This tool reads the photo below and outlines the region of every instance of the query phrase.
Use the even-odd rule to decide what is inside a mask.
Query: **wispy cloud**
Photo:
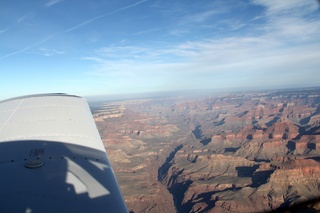
[[[189,33],[189,31],[185,29],[172,29],[174,30],[170,30],[169,33],[171,35],[177,36],[181,36]]]
[[[150,57],[151,53],[150,54],[150,49],[145,47],[131,46],[116,46],[112,45],[110,46],[101,48],[95,51],[98,56],[98,57],[95,57],[94,56],[95,60],[99,57],[101,58],[102,57],[107,60],[120,61],[126,60],[127,61],[135,61],[141,59],[145,59],[146,57]]]
[[[130,27],[119,36],[113,34],[109,37],[109,32],[96,28],[97,34],[90,32],[81,35],[78,41],[84,37],[92,39],[90,45],[81,47],[83,55],[82,59],[92,65],[92,70],[87,72],[93,79],[97,79],[105,85],[111,85],[117,91],[129,85],[132,89],[146,87],[156,90],[163,88],[172,89],[206,87],[226,87],[232,85],[242,86],[247,85],[257,86],[265,84],[282,85],[287,82],[300,83],[307,80],[311,85],[320,82],[318,72],[320,53],[320,20],[314,13],[319,9],[316,1],[303,1],[299,0],[285,1],[251,0],[239,11],[234,5],[230,8],[221,0],[222,8],[216,7],[206,0],[206,4],[195,7],[186,6],[179,8],[184,5],[178,0],[171,4],[158,1],[151,9],[158,14],[147,12],[139,16],[149,17],[155,24],[147,19],[141,19],[141,28],[134,33]],[[22,52],[48,56],[67,54],[60,49],[44,49],[42,44],[53,38],[84,27],[98,20],[129,9],[145,3],[148,0],[140,0],[119,8],[108,10],[103,14],[79,21],[70,27],[21,49],[0,57],[0,60]],[[113,40],[113,38],[122,40],[116,45],[97,46]],[[158,38],[148,37],[147,33],[156,32],[161,29]],[[62,1],[52,1],[46,4],[48,8]],[[23,22],[28,17],[21,17],[19,22]],[[125,21],[132,16],[124,16]],[[162,14],[161,23],[157,21]],[[4,33],[8,29],[3,29],[0,33]],[[162,34],[163,29],[169,30]],[[143,41],[137,35],[142,35]],[[241,13],[248,10],[248,14]],[[63,37],[56,40],[62,41]],[[145,8],[136,8],[141,10]]]
[[[46,7],[50,7],[54,5],[63,1],[64,0],[51,0],[45,4]]]
[[[299,0],[281,1],[260,0],[253,0],[253,3],[265,6],[266,7],[266,11],[268,15],[280,15],[285,16],[290,15],[290,16],[294,15],[294,16],[307,14],[316,10],[319,8],[318,2],[316,0],[304,1]]]
[[[29,13],[21,17],[17,20],[17,23],[20,23],[26,20],[33,18],[35,15],[34,13]]]
[[[163,9],[165,18],[169,18],[175,20],[168,25],[172,29],[169,33],[169,35],[180,36],[190,36],[194,35],[198,38],[204,36],[206,31],[210,31],[216,33],[220,30],[224,30],[227,29],[231,31],[239,29],[246,25],[239,19],[235,18],[238,13],[234,10],[244,7],[237,2],[230,6],[226,1],[216,1],[210,1],[210,3],[205,4],[201,4],[190,6],[188,6],[183,12],[179,6],[174,7],[170,10],[174,11],[171,13],[165,12],[168,11]],[[176,30],[177,29],[181,29],[180,32]],[[180,33],[184,31],[189,33]],[[184,5],[180,6],[184,8]],[[190,8],[194,8],[191,11]]]
[[[150,29],[141,31],[134,33],[133,34],[133,35],[137,35],[146,34],[151,32],[158,31],[161,29],[159,28],[152,28],[154,29]]]
[[[142,0],[132,4],[131,4],[127,6],[117,9],[111,12],[106,13],[92,18],[86,20],[81,23],[70,28],[65,31],[66,32],[70,32],[87,25],[97,20],[113,14],[123,11],[128,9],[139,5],[149,0]]]
[[[253,3],[265,6],[265,13],[259,18],[260,26],[252,29],[250,34],[232,34],[228,36],[184,42],[167,46],[151,46],[147,47],[135,46],[112,46],[101,48],[93,55],[82,59],[94,61],[94,67],[90,74],[103,77],[108,80],[121,81],[120,85],[129,84],[134,88],[137,83],[144,82],[154,89],[166,87],[175,88],[196,88],[200,86],[207,87],[226,87],[231,85],[256,87],[263,86],[301,86],[312,85],[317,85],[320,80],[318,73],[320,53],[320,46],[318,36],[320,32],[320,24],[319,19],[311,18],[309,13],[314,13],[317,9],[314,4],[306,3],[300,3],[303,1],[293,1],[289,4],[272,0],[273,4],[268,1],[258,0]],[[236,23],[227,23],[235,30],[242,28],[247,24],[240,21]],[[204,21],[215,13],[205,13],[197,15],[199,21]],[[300,7],[305,9],[299,11]]]
[[[100,15],[89,19],[62,32],[59,32],[48,36],[43,39],[28,46],[19,50],[10,53],[3,56],[0,56],[0,60],[4,59],[17,54],[28,51],[32,48],[37,46],[47,41],[60,34],[70,32],[77,29],[89,24],[97,20],[110,15],[120,12],[139,5],[149,0],[142,0],[135,3],[115,10],[111,12]],[[58,3],[64,1],[62,0],[51,0],[45,5],[48,7],[52,6]],[[28,18],[32,17],[29,15],[25,16],[24,16],[17,20],[20,22],[27,18]],[[48,56],[54,53],[52,52],[46,52],[48,53],[43,52],[43,55],[47,55]],[[56,53],[53,54],[57,54],[57,51]],[[3,31],[4,32],[7,30]]]
[[[206,11],[192,15],[191,15],[187,17],[186,17],[184,21],[190,22],[194,22],[199,23],[203,22],[207,20],[211,17],[216,14],[222,13],[222,11],[214,10],[209,10],[207,11]]]
[[[0,60],[2,60],[11,56],[21,53],[25,52],[32,48],[37,46],[51,39],[51,38],[56,36],[56,34],[55,34],[48,36],[41,40],[32,44],[31,45],[16,51],[10,53],[3,56],[0,56]]]
[[[315,68],[320,66],[316,59],[320,57],[319,49],[320,45],[313,45],[297,47],[283,48],[282,44],[275,40],[271,40],[267,37],[244,37],[242,38],[226,38],[218,40],[210,40],[195,42],[186,42],[171,48],[139,50],[139,47],[133,48],[118,48],[117,61],[109,54],[102,54],[102,52],[94,57],[82,58],[87,60],[91,60],[95,62],[95,68],[90,74],[102,77],[119,82],[134,86],[138,82],[149,85],[155,89],[159,89],[166,85],[171,88],[179,89],[183,87],[198,88],[202,86],[207,87],[214,85],[218,87],[227,87],[231,85],[258,87],[264,85],[269,86],[274,85],[278,86],[285,85],[289,82],[299,84],[303,84],[308,75],[314,76]],[[309,81],[310,84],[315,84],[319,80],[319,77],[314,77],[313,82]],[[130,58],[125,57],[126,49],[131,56]],[[166,56],[167,60],[163,61]],[[150,55],[151,51],[154,55]],[[179,60],[182,56],[183,60]]]
[[[30,50],[28,53],[41,55],[49,57],[49,56],[60,55],[64,55],[65,53],[64,51],[53,49],[43,48],[39,48],[38,51],[34,51],[30,52]]]
[[[264,18],[268,21],[261,28],[265,30],[266,33],[273,37],[277,36],[282,39],[286,38],[290,41],[298,40],[299,41],[309,39],[315,40],[320,30],[320,23],[319,19],[314,19],[310,14],[317,12],[319,8],[317,1],[302,1],[298,0],[286,1],[277,1],[257,0],[253,0],[254,3],[265,7],[265,11]]]
[[[2,29],[1,31],[0,29],[0,34],[4,33],[9,30],[7,29]]]

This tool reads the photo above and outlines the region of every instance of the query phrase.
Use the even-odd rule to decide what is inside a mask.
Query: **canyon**
[[[294,207],[312,210],[320,210],[320,87],[295,89],[226,93],[192,97],[185,96],[145,98],[112,101],[108,100],[90,103],[93,115],[129,211],[137,213],[142,212],[258,212],[281,211]]]

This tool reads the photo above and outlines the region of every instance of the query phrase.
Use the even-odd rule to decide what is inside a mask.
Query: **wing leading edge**
[[[101,139],[94,122],[86,100],[80,97],[61,94],[47,94],[45,95],[25,96],[0,102],[0,195],[0,212],[128,212],[113,172],[106,155]]]

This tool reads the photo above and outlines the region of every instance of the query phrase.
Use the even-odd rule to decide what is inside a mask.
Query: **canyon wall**
[[[236,93],[194,98],[174,97],[107,102],[94,110],[94,117],[129,210],[133,212],[261,212],[282,209],[308,201],[318,199],[320,195],[320,88],[310,88],[308,89],[254,92],[250,93]],[[307,204],[305,208],[317,209],[319,205]]]

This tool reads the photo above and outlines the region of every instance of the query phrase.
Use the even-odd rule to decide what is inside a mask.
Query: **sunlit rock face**
[[[94,115],[99,130],[107,151],[108,157],[112,164],[129,210],[133,212],[259,212],[277,210],[320,197],[320,89],[272,91],[218,95],[210,97],[186,98],[153,98],[108,103],[101,106]],[[317,205],[308,204],[308,208],[318,209]]]

